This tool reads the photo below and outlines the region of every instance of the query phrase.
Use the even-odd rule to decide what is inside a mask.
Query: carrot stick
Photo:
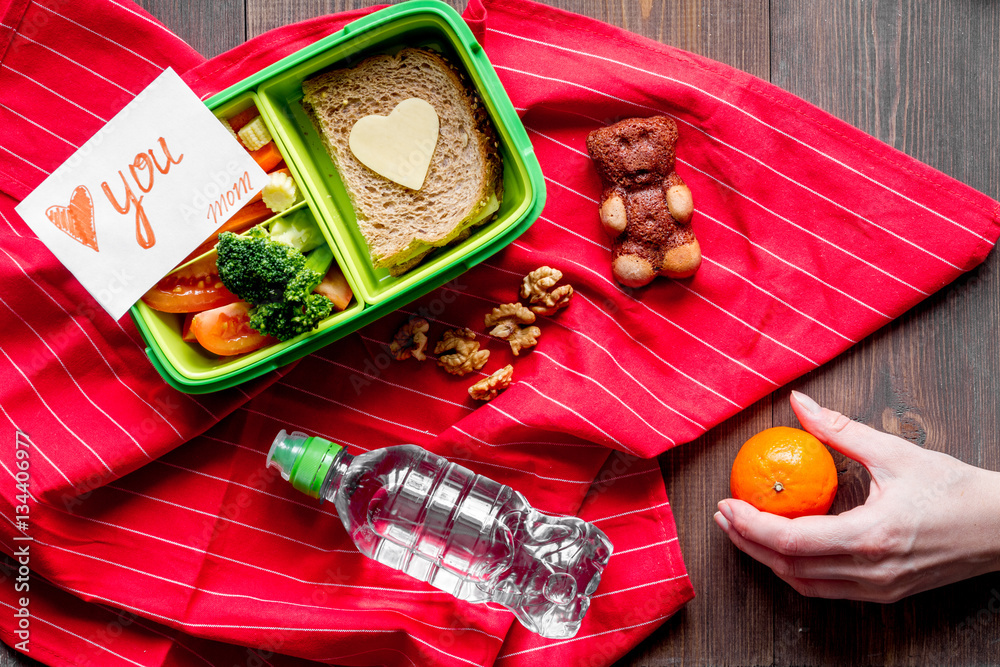
[[[269,172],[275,168],[279,163],[284,160],[274,141],[271,141],[257,150],[250,153],[253,158],[265,172]]]
[[[239,132],[239,130],[255,118],[261,114],[255,106],[252,105],[244,111],[240,112],[228,119],[228,122],[235,132]]]
[[[211,250],[217,242],[219,234],[227,231],[235,233],[241,233],[273,216],[273,212],[261,201],[249,203],[242,208],[220,227],[181,262],[183,264]]]

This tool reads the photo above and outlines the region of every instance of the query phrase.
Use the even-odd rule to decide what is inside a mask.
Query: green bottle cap
[[[294,488],[314,498],[320,498],[322,485],[336,456],[343,447],[323,438],[296,432],[290,434],[282,429],[274,440],[267,457],[267,467],[277,469],[285,480],[291,482]]]

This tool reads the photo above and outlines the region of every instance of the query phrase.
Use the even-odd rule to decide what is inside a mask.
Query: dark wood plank
[[[690,665],[755,665],[772,664],[772,602],[775,586],[769,570],[734,550],[712,519],[718,500],[729,496],[729,472],[738,448],[752,435],[772,425],[772,404],[769,396],[695,441],[659,457],[667,492],[677,526],[682,553],[697,596],[680,613],[657,630],[623,659],[621,665],[643,666],[673,664]]]
[[[772,5],[771,73],[773,81],[888,143],[995,197],[1000,196],[1000,143],[996,123],[1000,94],[995,74],[1000,66],[1000,7],[995,3],[912,2],[889,0],[862,3],[773,0]],[[1000,281],[995,253],[984,265],[794,386],[860,421],[986,468],[1000,469],[996,338]],[[1000,575],[993,575],[932,591],[888,606],[803,599],[786,587],[779,587],[775,601],[775,665],[816,665],[869,664],[892,665],[1000,665],[1000,614],[989,611],[991,593],[1000,589]],[[841,460],[850,482],[833,511],[841,511],[863,500],[867,477],[858,465]],[[775,404],[775,423],[795,424],[783,390]],[[942,201],[943,210],[960,202]]]
[[[248,39],[270,30],[291,23],[323,15],[376,5],[397,4],[402,0],[376,1],[370,0],[279,0],[272,2],[265,0],[247,0]],[[466,4],[465,0],[443,0],[458,11],[462,12]]]
[[[136,0],[136,3],[162,22],[194,48],[208,58],[213,57],[244,42],[247,38],[246,27],[246,13],[244,0]]]
[[[1000,107],[996,72],[1000,70],[1000,5],[980,2],[835,1],[817,4],[808,0],[682,0],[549,0],[550,4],[608,21],[652,38],[714,58],[773,81],[918,158],[995,197],[1000,196],[1000,134],[995,118]],[[693,442],[662,456],[661,463],[685,558],[699,597],[621,661],[622,665],[888,664],[1000,664],[1000,616],[990,598],[1000,589],[1000,576],[983,577],[887,606],[807,600],[791,592],[766,569],[736,551],[711,523],[716,501],[728,495],[728,472],[736,451],[748,436],[773,424],[794,424],[785,388]],[[794,386],[858,419],[978,465],[1000,470],[997,327],[1000,310],[1000,272],[994,259]],[[141,4],[209,58],[269,29],[318,15],[373,4],[370,0],[214,0],[138,0]],[[842,487],[835,512],[862,501],[868,479],[860,467],[838,457]],[[0,646],[0,666],[38,664]],[[461,12],[465,0],[448,0]]]
[[[23,654],[17,652],[6,644],[0,643],[0,667],[41,667],[43,664]]]

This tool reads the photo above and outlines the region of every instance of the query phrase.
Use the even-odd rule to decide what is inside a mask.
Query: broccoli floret
[[[276,221],[271,225],[270,236],[273,240],[295,247],[304,253],[319,247],[325,243],[323,236],[310,213],[305,210],[300,210]]]
[[[330,300],[320,294],[307,294],[303,300],[262,304],[255,307],[250,311],[250,326],[262,334],[269,335],[283,341],[315,329],[318,324],[331,313],[332,307]]]
[[[311,293],[325,275],[333,261],[332,249],[325,244],[315,249],[307,257],[295,248],[274,240],[258,226],[243,236],[227,233],[220,234],[218,245],[218,267],[221,280],[229,290],[254,306],[250,312],[250,326],[262,334],[269,335],[283,341],[315,329],[321,320],[331,314],[332,304],[325,296]]]
[[[262,228],[256,226],[243,236],[227,232],[220,234],[217,246],[219,276],[226,288],[244,300],[254,304],[270,303],[282,300],[288,283],[302,271],[306,262],[304,255],[295,248],[272,240]]]

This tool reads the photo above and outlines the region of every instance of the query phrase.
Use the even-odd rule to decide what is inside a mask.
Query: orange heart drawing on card
[[[85,186],[77,186],[71,196],[69,206],[51,206],[46,211],[46,215],[53,225],[78,242],[99,252],[94,216],[93,200],[89,191]]]

